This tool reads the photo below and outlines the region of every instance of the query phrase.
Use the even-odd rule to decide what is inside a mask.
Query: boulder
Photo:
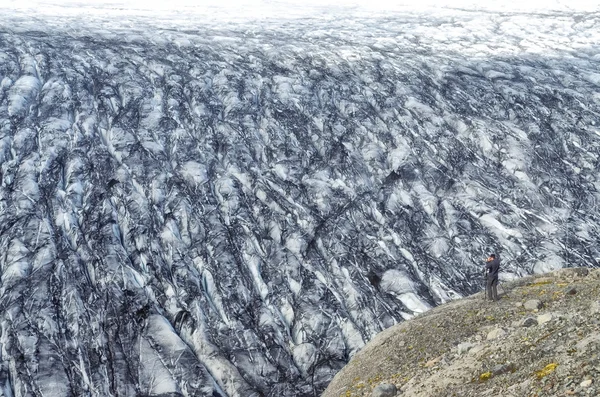
[[[475,355],[480,352],[485,348],[485,345],[481,344],[477,344],[471,348],[468,353],[470,355]]]
[[[500,328],[495,328],[487,334],[487,340],[491,340],[500,338],[506,335],[506,331],[504,329]]]
[[[459,354],[463,354],[468,352],[471,348],[475,346],[473,343],[467,342],[462,342],[464,343],[460,343],[457,347],[457,350]]]
[[[395,385],[387,383],[383,383],[374,388],[372,395],[372,397],[393,397],[397,395],[397,389]]]
[[[495,376],[501,375],[509,372],[513,372],[517,369],[514,363],[507,363],[505,364],[500,364],[495,366],[491,371],[492,375]]]
[[[550,313],[547,313],[537,316],[537,323],[540,325],[545,323],[548,322],[553,319],[553,315]]]
[[[533,326],[538,325],[538,321],[535,318],[531,317],[527,317],[522,321],[520,325],[523,327],[529,327]]]
[[[531,299],[533,300],[529,300],[524,303],[524,308],[527,310],[537,310],[541,308],[542,306],[542,304],[540,300],[536,299]]]
[[[600,314],[600,301],[595,301],[591,303],[590,307],[590,311],[592,315],[595,315]]]

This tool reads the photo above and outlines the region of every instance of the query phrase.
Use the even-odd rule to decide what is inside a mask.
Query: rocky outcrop
[[[576,269],[559,270],[542,276],[531,276],[502,284],[500,300],[496,302],[486,301],[482,293],[439,306],[413,319],[389,328],[378,335],[350,361],[329,385],[322,397],[375,396],[383,386],[387,390],[396,387],[396,396],[426,397],[459,396],[463,397],[474,396],[514,397],[521,396],[596,396],[600,394],[600,319],[598,313],[600,294],[600,270]]]

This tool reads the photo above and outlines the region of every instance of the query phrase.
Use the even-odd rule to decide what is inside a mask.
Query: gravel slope
[[[562,396],[566,395],[595,396],[600,392],[598,385],[600,370],[600,269],[573,268],[564,269],[543,275],[522,278],[502,285],[500,302],[484,301],[481,293],[442,305],[424,314],[382,332],[352,359],[348,365],[335,377],[324,393],[323,397],[383,395],[371,392],[384,384],[394,384],[398,390],[398,395],[415,397],[470,396]]]

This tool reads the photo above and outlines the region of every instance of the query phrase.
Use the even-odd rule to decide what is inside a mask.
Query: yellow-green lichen
[[[539,380],[546,376],[550,374],[555,370],[558,365],[557,363],[551,363],[547,365],[541,370],[535,372],[536,376]]]

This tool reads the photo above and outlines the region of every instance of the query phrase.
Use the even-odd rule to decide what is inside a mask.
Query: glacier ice
[[[502,251],[504,279],[571,265],[599,266],[600,100],[598,93],[598,14],[560,7],[544,12],[440,8],[434,12],[401,8],[387,14],[375,9],[334,7],[315,18],[299,7],[278,18],[245,4],[246,19],[211,8],[206,15],[188,5],[185,12],[107,11],[95,6],[39,8],[12,1],[0,22],[0,396],[312,396],[321,392],[336,372],[375,334],[434,305],[480,290],[481,262],[490,249]]]

